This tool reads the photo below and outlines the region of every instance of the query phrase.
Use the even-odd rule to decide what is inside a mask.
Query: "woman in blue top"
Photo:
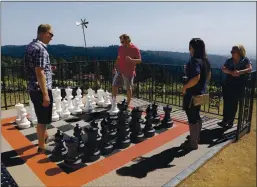
[[[243,45],[236,45],[238,46],[233,46],[231,51],[232,57],[227,59],[223,67],[222,68],[223,73],[225,73],[225,79],[222,90],[223,94],[223,102],[224,100],[223,109],[223,118],[222,122],[220,122],[217,124],[223,127],[230,128],[233,126],[233,125],[238,106],[239,99],[242,93],[244,86],[244,77],[243,75],[251,72],[252,70],[252,66],[250,61],[246,56],[246,51]]]
[[[190,133],[189,140],[182,144],[182,147],[189,151],[198,149],[198,144],[200,133],[202,126],[200,115],[200,110],[201,106],[194,106],[191,101],[192,101],[192,96],[201,95],[206,92],[206,82],[210,79],[211,75],[211,69],[209,61],[207,58],[204,41],[199,38],[193,38],[189,43],[189,49],[191,57],[190,61],[186,65],[185,73],[187,78],[186,83],[183,87],[182,92],[184,96],[183,101],[183,107],[187,115],[189,126]]]

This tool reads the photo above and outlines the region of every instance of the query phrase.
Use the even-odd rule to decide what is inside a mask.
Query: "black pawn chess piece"
[[[82,128],[78,126],[80,125],[78,124],[76,124],[76,127],[74,129],[74,133],[73,134],[78,140],[79,141],[78,150],[79,153],[83,152],[84,146],[84,142],[82,138],[82,133],[83,135],[82,130]]]
[[[155,130],[152,125],[152,119],[153,121],[152,113],[153,113],[151,105],[150,104],[146,110],[146,119],[145,126],[143,130],[144,134],[145,137],[148,138],[153,137],[155,134]]]
[[[140,120],[143,110],[138,107],[137,107],[133,109],[132,112],[131,128],[131,132],[130,137],[132,143],[139,143],[143,141],[144,139],[144,135],[142,131]]]
[[[117,127],[118,129],[117,135],[117,139],[116,144],[117,148],[122,149],[124,149],[130,146],[131,142],[129,136],[129,134],[130,132],[128,119],[126,111],[123,111],[119,113],[119,118]]]
[[[84,129],[88,136],[88,140],[86,144],[86,148],[84,150],[84,160],[91,162],[93,162],[99,159],[100,157],[100,151],[99,147],[101,139],[101,137],[98,132],[98,124],[93,120],[90,125],[91,126]]]
[[[102,136],[101,143],[100,149],[101,147],[101,153],[104,155],[110,154],[113,150],[114,146],[112,144],[110,140],[109,133],[110,133],[109,128],[104,118],[103,120],[104,122],[102,123],[101,121],[101,132]]]
[[[55,146],[52,152],[52,157],[55,159],[60,158],[64,158],[68,152],[67,148],[63,145],[65,144],[63,137],[64,137],[63,133],[59,130],[58,129],[56,135],[55,133],[55,138],[54,143],[55,141]]]
[[[158,106],[155,102],[152,104],[152,108],[153,114],[152,113],[153,119],[153,123],[156,124],[160,122],[160,116],[158,114]]]
[[[171,128],[173,125],[173,121],[171,117],[170,116],[172,109],[172,107],[168,105],[165,107],[163,107],[163,109],[165,113],[164,117],[161,123],[161,126],[164,128]]]
[[[64,163],[69,166],[72,166],[73,167],[77,165],[77,166],[82,164],[82,160],[79,155],[78,152],[78,143],[79,143],[77,138],[71,137],[69,138],[71,139],[66,140],[66,145],[68,149],[68,153],[66,159],[65,157]]]

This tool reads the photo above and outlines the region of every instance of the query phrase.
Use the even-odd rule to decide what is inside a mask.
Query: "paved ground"
[[[49,161],[45,155],[35,155],[36,149],[35,145],[26,139],[24,135],[11,124],[15,119],[15,110],[2,111],[2,117],[1,121],[2,127],[2,137],[1,141],[2,155],[8,152],[13,164],[8,164],[7,169],[19,186],[113,186],[175,186],[188,176],[204,163],[232,141],[233,135],[231,132],[236,129],[235,127],[225,132],[215,124],[220,120],[213,118],[209,118],[203,115],[204,119],[203,129],[201,135],[201,142],[198,150],[185,154],[178,146],[185,141],[188,131],[188,126],[186,122],[186,117],[183,111],[175,109],[172,115],[175,122],[174,127],[145,141],[128,148],[90,165],[75,172],[68,174],[62,171],[56,164]],[[136,105],[141,100],[133,99],[132,105]]]

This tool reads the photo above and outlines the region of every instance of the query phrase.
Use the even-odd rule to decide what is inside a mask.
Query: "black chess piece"
[[[65,144],[63,137],[64,139],[64,137],[63,133],[59,130],[57,130],[57,133],[55,135],[55,146],[52,152],[52,156],[55,158],[64,158],[68,152],[67,148],[63,145]]]
[[[119,113],[119,118],[117,126],[118,130],[117,135],[117,139],[116,144],[117,148],[122,149],[124,149],[130,146],[131,142],[129,137],[129,133],[130,133],[128,117],[126,111],[123,111]]]
[[[143,130],[144,134],[145,137],[148,138],[153,137],[155,134],[155,130],[152,125],[152,119],[153,121],[152,113],[153,113],[151,105],[150,104],[146,110],[146,119],[145,126]]]
[[[77,165],[81,165],[82,164],[82,160],[78,153],[78,143],[79,143],[77,138],[73,137],[71,137],[65,141],[66,143],[66,145],[68,149],[67,157],[65,158],[64,163],[69,166],[73,166],[72,167]]]
[[[88,136],[88,140],[85,147],[84,152],[84,156],[83,160],[84,160],[88,161],[93,162],[99,159],[100,157],[100,151],[99,147],[101,139],[101,137],[98,132],[98,124],[97,124],[94,119],[90,124],[90,126],[89,127],[85,127],[85,129],[84,129]]]
[[[82,128],[78,126],[80,125],[78,124],[76,124],[76,127],[74,129],[74,133],[73,134],[78,140],[79,141],[78,150],[79,153],[82,153],[84,148],[84,142],[82,138],[82,134],[84,134],[82,132]]]
[[[117,125],[118,115],[114,116],[110,115],[108,115],[107,120],[107,124],[109,128],[110,134],[109,132],[109,136],[111,140],[115,138],[117,133]]]
[[[158,114],[158,106],[155,102],[152,104],[152,109],[153,113],[152,117],[153,115],[153,121],[151,121],[155,124],[159,123],[160,121],[160,116]]]
[[[161,122],[161,126],[164,128],[171,128],[173,125],[173,121],[171,117],[170,116],[172,109],[172,107],[168,105],[165,107],[163,107],[163,109],[165,113],[163,120]]]
[[[135,107],[132,111],[131,129],[131,132],[130,136],[132,144],[133,143],[139,143],[143,141],[144,139],[144,135],[142,131],[140,120],[143,110],[138,107]]]
[[[110,154],[113,150],[114,146],[112,144],[110,140],[109,133],[110,133],[109,128],[106,122],[104,118],[103,121],[105,121],[105,122],[101,123],[101,132],[102,136],[100,148],[101,149],[101,153],[104,155]]]

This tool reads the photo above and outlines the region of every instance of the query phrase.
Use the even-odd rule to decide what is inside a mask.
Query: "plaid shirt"
[[[47,89],[51,90],[52,88],[52,73],[50,61],[48,51],[47,53],[46,45],[40,41],[38,40],[34,40],[26,47],[25,52],[24,62],[25,70],[28,76],[28,90],[31,91],[40,90],[35,71],[35,67],[40,67],[44,69],[44,71],[46,78],[46,85]]]

